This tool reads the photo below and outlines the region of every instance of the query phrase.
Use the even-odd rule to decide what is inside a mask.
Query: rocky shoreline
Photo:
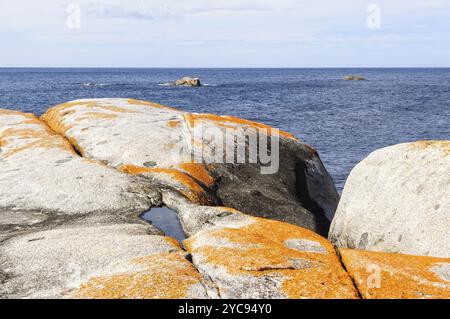
[[[199,125],[219,132],[247,130],[249,140],[254,139],[251,129],[264,130],[271,140],[275,130],[262,124],[227,116],[188,113],[155,103],[128,99],[75,100],[51,108],[39,119],[34,115],[0,109],[0,298],[435,298],[450,298],[449,203],[450,142],[443,141],[403,144],[375,152],[355,168],[348,180],[341,202],[332,180],[315,150],[286,132],[279,132],[279,170],[273,174],[261,174],[261,169],[268,163],[228,164],[211,161],[201,164],[192,161],[190,154],[200,152],[207,157],[213,157],[220,141],[199,139],[194,132]],[[144,211],[164,205],[175,210],[188,237],[183,246],[140,218]],[[175,152],[180,142],[184,145],[187,140],[190,152]],[[240,145],[246,149],[250,147],[245,139]],[[330,220],[334,217],[329,235]]]

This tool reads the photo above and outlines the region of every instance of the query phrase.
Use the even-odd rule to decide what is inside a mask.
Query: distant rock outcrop
[[[450,258],[450,141],[420,141],[413,143],[400,144],[375,151],[355,167],[348,178],[342,197],[331,227],[329,239],[339,247],[380,251]]]
[[[201,86],[201,82],[199,78],[198,78],[182,77],[184,78],[175,81],[174,84],[176,86],[184,86],[199,87]]]
[[[364,81],[367,79],[361,76],[348,75],[343,78],[343,80],[350,81]]]

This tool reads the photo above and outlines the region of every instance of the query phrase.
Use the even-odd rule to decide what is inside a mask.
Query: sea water
[[[232,115],[268,124],[295,134],[300,139],[316,148],[340,191],[351,169],[374,150],[397,143],[428,139],[450,139],[450,69],[0,69],[0,108],[5,108],[41,114],[50,106],[76,99],[87,98],[120,97],[148,100],[190,111]],[[164,86],[160,85],[184,76],[199,77],[206,85],[199,88]],[[341,80],[344,76],[350,74],[365,76],[367,81],[354,82]]]

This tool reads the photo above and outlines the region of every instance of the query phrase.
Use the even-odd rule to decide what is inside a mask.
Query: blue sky
[[[294,0],[120,0],[74,0],[70,1],[58,0],[0,0],[0,66],[47,67],[450,67],[450,0],[316,0],[312,1]],[[380,10],[380,28],[368,28],[367,19],[375,16],[367,12],[369,4],[376,4]],[[79,15],[80,29],[75,22]]]

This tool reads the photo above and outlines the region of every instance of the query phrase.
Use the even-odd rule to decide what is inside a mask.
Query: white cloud
[[[136,57],[134,62],[145,63],[150,51],[154,58],[150,65],[167,64],[172,58],[170,50],[180,52],[195,59],[195,64],[213,64],[217,62],[216,58],[220,53],[221,63],[245,63],[253,55],[256,60],[274,64],[296,60],[299,56],[321,63],[330,57],[319,49],[335,50],[335,64],[339,64],[338,56],[343,56],[351,45],[353,51],[362,52],[372,44],[381,47],[389,47],[391,51],[378,58],[388,60],[390,54],[401,54],[405,52],[404,47],[409,43],[415,43],[420,51],[420,43],[434,44],[435,48],[443,52],[450,47],[441,39],[446,37],[444,31],[450,28],[450,1],[446,0],[293,0],[126,0],[43,0],[39,1],[19,0],[0,0],[0,38],[2,45],[0,56],[2,63],[19,64],[23,59],[32,64],[38,52],[65,52],[56,58],[39,58],[49,64],[60,59],[62,64],[86,63],[86,55],[101,62],[107,49],[120,47],[121,56],[111,55],[116,60]],[[366,28],[367,4],[377,3],[382,8],[382,29],[375,31]],[[67,6],[72,3],[78,4],[81,8],[82,28],[77,30],[66,28]],[[73,56],[64,60],[64,56],[75,49],[87,53]],[[286,60],[280,62],[273,58],[274,54]],[[120,60],[121,65],[128,62]]]

